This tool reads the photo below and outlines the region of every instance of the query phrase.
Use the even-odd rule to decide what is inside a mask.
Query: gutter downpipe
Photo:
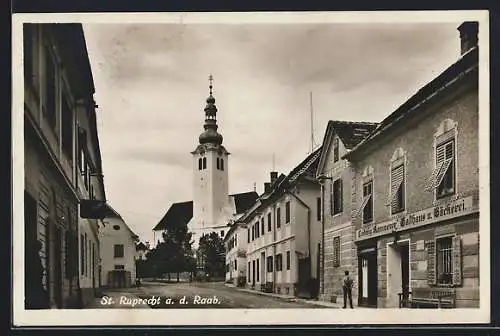
[[[324,271],[325,263],[325,211],[324,200],[325,196],[325,192],[324,183],[320,183],[321,189],[321,200],[322,200],[321,204],[322,208],[321,215],[321,257],[322,257],[321,261],[320,276],[321,276],[320,283],[320,293],[324,295],[325,279],[325,269]]]
[[[273,293],[277,292],[276,291],[276,246],[277,242],[276,240],[277,236],[276,217],[277,219],[276,212],[276,202],[273,202],[272,210],[273,212],[273,257],[272,261],[273,279]]]
[[[312,267],[311,246],[311,233],[310,235],[311,212],[310,208],[306,203],[293,193],[286,189],[286,193],[290,194],[293,197],[305,208],[306,208],[308,216],[307,217],[307,247],[308,257],[310,258],[309,277],[310,279],[312,276]],[[313,294],[311,292],[311,288],[309,288],[309,294]]]

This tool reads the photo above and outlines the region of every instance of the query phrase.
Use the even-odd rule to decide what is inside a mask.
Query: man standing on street
[[[345,309],[347,306],[347,299],[349,300],[350,308],[353,308],[352,297],[352,291],[353,281],[350,277],[349,275],[349,271],[345,271],[345,275],[343,279],[343,290],[344,304],[343,308]]]

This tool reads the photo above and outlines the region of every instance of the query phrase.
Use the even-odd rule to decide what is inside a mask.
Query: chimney
[[[463,55],[471,49],[477,46],[478,40],[478,22],[472,21],[468,21],[461,24],[457,29],[460,33],[461,47],[461,55]]]
[[[270,190],[271,183],[269,182],[265,182],[264,185],[264,193],[268,193]]]
[[[275,182],[278,176],[278,172],[274,171],[273,170],[270,174],[270,180],[271,184]]]

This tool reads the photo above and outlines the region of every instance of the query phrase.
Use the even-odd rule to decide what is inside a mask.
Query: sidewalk
[[[290,295],[281,294],[273,293],[268,293],[257,290],[254,290],[246,288],[237,287],[232,284],[225,283],[225,285],[234,289],[237,290],[254,294],[259,295],[273,297],[286,301],[291,302],[303,303],[315,306],[342,309],[343,307],[343,302],[336,302],[336,303],[311,299],[306,299],[300,298]],[[366,308],[364,307],[359,307],[355,305],[354,308]]]

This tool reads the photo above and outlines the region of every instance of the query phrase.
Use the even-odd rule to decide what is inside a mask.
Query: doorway
[[[358,289],[358,305],[369,307],[377,307],[378,295],[378,287],[377,254],[375,247],[361,249],[359,252],[358,265],[359,282]]]
[[[54,242],[54,298],[57,308],[62,308],[62,259],[62,235],[61,228],[56,227],[54,233],[55,233]]]
[[[255,288],[256,276],[256,267],[255,260],[253,260],[252,263],[252,288]]]
[[[387,244],[387,307],[397,308],[400,304],[400,294],[403,303],[406,302],[409,296],[410,286],[410,254],[409,252],[410,240],[404,240],[393,243]]]
[[[260,261],[261,269],[262,278],[261,283],[264,284],[265,284],[267,280],[267,275],[265,267],[266,266],[265,262],[266,262],[265,256],[265,252],[261,252],[261,258],[260,256],[261,263]]]

